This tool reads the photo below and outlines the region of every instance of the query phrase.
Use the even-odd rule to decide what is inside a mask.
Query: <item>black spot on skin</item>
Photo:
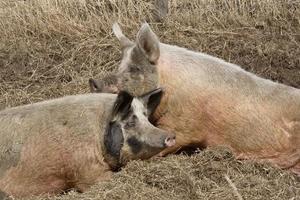
[[[127,123],[126,123],[124,128],[127,129],[132,128],[136,126],[137,116],[136,115],[132,115],[127,121]]]
[[[13,200],[8,196],[10,195],[8,195],[4,192],[0,190],[0,200]]]
[[[107,134],[105,134],[104,139],[104,144],[107,151],[110,155],[118,159],[119,159],[120,155],[120,152],[124,142],[124,139],[121,127],[117,122],[111,122],[107,130]]]
[[[131,149],[131,151],[135,154],[139,153],[142,149],[142,142],[138,141],[139,140],[135,137],[133,136],[129,138],[128,137],[127,142],[128,144]]]
[[[122,117],[121,119],[122,121],[127,120],[131,115],[132,117],[133,112],[132,108],[130,108],[127,113],[128,114],[122,114],[121,118]]]

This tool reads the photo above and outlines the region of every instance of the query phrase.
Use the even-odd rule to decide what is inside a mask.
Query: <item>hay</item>
[[[284,171],[272,167],[266,164],[259,164],[249,161],[237,161],[233,156],[231,152],[224,148],[216,148],[214,149],[208,149],[192,156],[178,155],[169,156],[165,158],[157,158],[147,161],[134,161],[130,163],[120,172],[115,174],[112,181],[96,185],[89,191],[83,194],[72,192],[64,196],[53,198],[57,200],[79,200],[84,199],[88,200],[105,199],[109,200],[114,199],[138,199],[167,200],[172,199],[176,200],[191,199],[201,199],[206,200],[217,199],[232,200],[247,199],[251,200],[266,199],[278,200],[287,199],[300,199],[300,179]],[[237,191],[240,197],[235,196]],[[236,188],[232,188],[233,183]],[[226,177],[230,179],[229,183]]]
[[[213,0],[171,0],[169,14],[162,23],[154,23],[152,19],[153,1],[123,0],[25,0],[0,0],[0,109],[7,107],[25,104],[70,94],[85,93],[89,91],[88,78],[98,78],[114,70],[119,63],[120,55],[118,43],[112,34],[111,28],[112,22],[119,21],[125,33],[133,39],[142,21],[148,20],[161,41],[204,52],[240,65],[247,70],[270,79],[300,88],[300,2],[296,0]],[[115,174],[114,178],[111,182],[98,184],[90,192],[83,194],[71,193],[57,199],[219,199],[299,199],[300,193],[299,179],[286,172],[274,169],[269,166],[237,161],[227,151],[207,150],[191,157],[180,155],[143,162],[139,161],[132,162],[119,173]]]
[[[112,33],[111,26],[113,22],[118,21],[126,33],[133,39],[142,21],[146,19],[151,19],[152,1],[116,0],[112,1],[86,0],[0,0],[0,109],[6,107],[29,103],[70,94],[75,94],[88,92],[87,80],[91,77],[97,78],[115,69],[120,60],[119,45]],[[258,0],[246,1],[228,0],[224,1],[196,0],[186,0],[180,1],[172,0],[170,4],[170,13],[163,23],[152,23],[151,25],[162,41],[215,55],[233,63],[239,64],[248,70],[265,77],[297,87],[300,85],[300,55],[299,43],[300,33],[300,6],[299,1],[283,0],[272,0],[262,1]]]

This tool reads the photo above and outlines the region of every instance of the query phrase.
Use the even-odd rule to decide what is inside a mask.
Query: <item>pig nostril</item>
[[[166,136],[165,142],[166,146],[173,146],[175,143],[175,136],[168,136],[167,138]]]
[[[176,136],[168,136],[166,140],[168,141],[173,140],[175,140]]]

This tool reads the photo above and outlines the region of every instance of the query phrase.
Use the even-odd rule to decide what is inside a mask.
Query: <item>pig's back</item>
[[[203,53],[195,52],[179,47],[165,44],[161,44],[161,57],[159,63],[160,78],[161,84],[174,90],[173,95],[180,95],[191,98],[197,98],[202,95],[213,97],[216,93],[220,97],[225,98],[236,106],[245,104],[245,102],[262,105],[262,103],[267,106],[273,107],[277,107],[274,111],[279,107],[282,108],[280,112],[284,112],[287,110],[299,110],[300,104],[300,90],[295,88],[291,87],[262,78],[252,73],[248,72],[236,65],[215,57]],[[179,88],[180,93],[174,93]]]
[[[82,134],[91,133],[96,130],[99,131],[101,128],[101,122],[105,123],[106,118],[109,114],[116,97],[114,94],[102,94],[91,94],[68,96],[52,100],[45,101],[28,105],[6,109],[0,112],[0,179],[5,170],[11,166],[16,165],[20,157],[20,153],[24,143],[26,143],[26,139],[35,137],[40,134],[52,134],[54,138],[60,138],[54,134],[61,134],[63,129],[78,135]]]

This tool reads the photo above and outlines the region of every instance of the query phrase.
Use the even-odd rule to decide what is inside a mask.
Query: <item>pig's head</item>
[[[122,90],[128,92],[134,96],[139,96],[143,94],[153,90],[159,86],[158,78],[158,74],[156,65],[158,61],[160,54],[159,41],[157,37],[146,22],[143,24],[137,34],[135,42],[130,41],[122,32],[118,24],[116,22],[113,26],[113,32],[120,42],[121,47],[122,51],[122,59],[118,69],[115,75],[109,76],[102,80],[98,80],[90,79],[89,81],[90,87],[92,92],[100,92],[115,93]]]
[[[119,93],[114,105],[112,113],[112,117],[107,127],[104,137],[104,156],[106,160],[110,165],[112,169],[116,169],[126,164],[129,160],[142,159],[146,159],[157,154],[164,149],[175,144],[175,135],[167,132],[156,127],[151,124],[148,119],[149,117],[154,111],[160,102],[162,95],[162,89],[159,88],[144,95],[135,98],[128,93],[123,91]]]

